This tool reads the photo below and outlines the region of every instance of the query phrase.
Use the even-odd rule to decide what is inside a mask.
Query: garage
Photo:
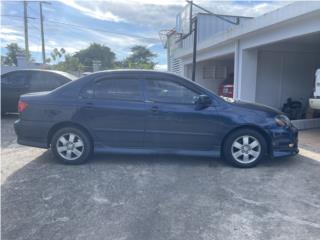
[[[317,69],[320,68],[320,33],[316,33],[268,45],[259,48],[258,55],[256,93],[256,101],[273,107],[279,109],[283,109],[284,104],[288,101],[289,97],[292,101],[301,102],[301,110],[295,114],[292,114],[291,119],[299,119],[316,117],[315,113],[311,113],[309,107],[309,98],[313,96],[315,85],[315,74]]]

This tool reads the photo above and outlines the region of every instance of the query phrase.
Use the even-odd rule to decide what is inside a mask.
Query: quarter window
[[[147,80],[146,83],[148,95],[149,100],[156,102],[174,103],[183,104],[193,104],[195,100],[195,99],[199,94],[192,90],[184,86],[177,83],[171,81],[161,80]]]
[[[143,96],[141,88],[141,82],[140,80],[130,79],[107,79],[105,80],[101,80],[95,83],[94,92],[94,94],[95,98],[99,99],[122,100],[139,101],[143,101]]]

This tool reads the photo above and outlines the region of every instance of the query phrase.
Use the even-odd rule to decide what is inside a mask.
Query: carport
[[[261,103],[280,109],[287,100],[289,98],[296,101],[300,101],[305,111],[308,109],[308,99],[312,96],[314,89],[315,73],[317,68],[320,68],[320,33],[315,33],[270,44],[258,48],[257,75],[256,90],[255,94],[256,102]]]

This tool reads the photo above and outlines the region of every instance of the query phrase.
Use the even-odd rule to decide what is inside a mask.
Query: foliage
[[[72,55],[67,53],[64,48],[54,48],[46,62],[51,64],[51,68],[71,73],[86,71],[93,71],[93,61],[99,61],[101,70],[118,68],[137,69],[153,69],[156,63],[152,60],[157,56],[146,47],[137,45],[131,48],[131,52],[128,57],[121,61],[115,61],[115,53],[107,46],[96,43],[92,43],[89,47],[81,50]],[[16,43],[7,44],[7,55],[1,58],[1,64],[16,65],[17,63],[17,56],[25,53],[24,49],[20,48]]]
[[[76,72],[82,71],[84,69],[83,65],[82,65],[77,57],[73,56],[70,54],[65,54],[64,56],[65,60],[60,62],[57,64],[53,66],[53,69],[62,71],[71,73]]]
[[[6,55],[2,60],[1,62],[6,65],[13,66],[13,65],[17,65],[17,56],[22,55],[26,55],[25,51],[23,48],[19,47],[17,43],[11,43],[6,46],[7,51]],[[30,55],[26,57],[29,59],[30,59]]]
[[[112,50],[108,47],[97,43],[92,43],[88,48],[84,49],[81,50],[74,55],[74,57],[78,58],[80,63],[84,66],[86,67],[90,67],[92,70],[93,61],[100,61],[102,70],[107,69],[111,69],[113,66],[115,59],[115,53],[111,51]]]
[[[50,63],[51,61],[55,62],[53,61],[60,60],[64,55],[65,53],[66,55],[66,52],[64,48],[60,48],[60,50],[56,48],[54,48],[50,55],[52,57],[45,59],[47,60],[45,61]]]
[[[135,45],[137,46],[132,47],[131,50],[131,54],[126,58],[122,61],[116,62],[115,67],[116,68],[120,68],[139,69],[154,69],[155,64],[156,64],[153,60],[157,55],[153,53],[147,48],[144,46]]]

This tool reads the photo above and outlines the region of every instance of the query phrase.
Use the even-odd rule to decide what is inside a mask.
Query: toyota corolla
[[[56,157],[65,164],[77,164],[85,162],[94,152],[113,153],[133,153],[144,154],[148,153],[163,154],[201,155],[216,157],[222,157],[231,164],[238,167],[253,167],[266,157],[279,157],[295,155],[298,151],[297,144],[298,132],[287,117],[280,112],[266,106],[238,101],[230,102],[219,97],[207,89],[191,81],[176,75],[163,72],[136,70],[125,71],[105,71],[92,74],[71,82],[50,92],[43,92],[21,95],[18,107],[21,116],[15,123],[15,129],[19,144],[43,148],[50,148]]]

